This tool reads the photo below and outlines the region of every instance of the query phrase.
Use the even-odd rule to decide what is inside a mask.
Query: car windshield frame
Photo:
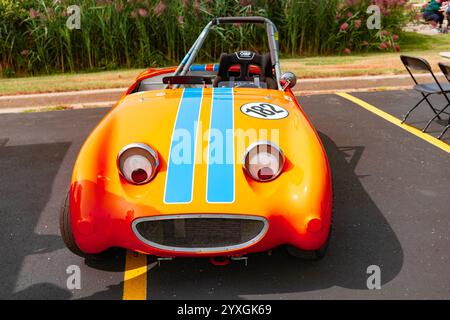
[[[264,24],[266,29],[266,34],[267,34],[271,60],[275,71],[275,78],[278,90],[284,91],[281,82],[281,71],[278,51],[279,47],[278,40],[278,32],[274,23],[270,20],[264,17],[254,16],[250,16],[248,17],[220,17],[212,19],[204,28],[195,42],[179,64],[173,76],[185,76],[189,71],[211,29],[218,25],[229,24],[241,24],[245,23],[250,24]]]

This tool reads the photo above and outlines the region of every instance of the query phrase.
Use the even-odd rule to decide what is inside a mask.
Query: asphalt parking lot
[[[323,260],[315,262],[295,260],[278,248],[269,256],[264,253],[250,256],[246,267],[239,260],[223,267],[215,267],[205,259],[178,259],[157,265],[153,257],[126,257],[125,252],[119,251],[111,259],[104,261],[84,260],[70,253],[65,247],[59,235],[58,220],[59,207],[67,191],[73,164],[81,144],[106,112],[106,108],[21,114],[0,114],[0,284],[0,299],[120,299],[134,295],[151,299],[423,299],[427,298],[450,299],[450,159],[449,152],[338,95],[315,95],[299,97],[300,103],[318,131],[328,154],[335,185],[335,222],[329,252]],[[419,97],[412,91],[352,93],[352,95],[397,118],[413,106]],[[370,264],[381,267],[381,290],[367,290],[367,268]],[[78,265],[81,269],[81,289],[69,290],[66,285],[68,265]],[[422,107],[411,116],[408,123],[421,128],[432,115],[430,108]],[[147,271],[130,280],[133,262],[138,271],[146,259]],[[444,126],[435,122],[428,132],[435,137]],[[443,139],[450,144],[450,129]]]

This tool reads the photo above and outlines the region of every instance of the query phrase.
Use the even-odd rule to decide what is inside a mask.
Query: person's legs
[[[440,16],[435,13],[429,12],[425,12],[423,15],[423,19],[428,22],[440,23],[439,22],[440,18],[438,17]]]
[[[444,19],[444,15],[440,12],[437,13],[425,12],[423,15],[424,20],[428,22],[432,22],[433,25],[438,25],[436,26],[442,27],[442,24]]]
[[[441,12],[439,12],[437,13],[438,17],[438,22],[440,27],[442,28],[442,27],[444,20],[445,17],[443,13]]]

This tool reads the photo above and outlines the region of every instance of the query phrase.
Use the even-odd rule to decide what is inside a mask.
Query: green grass
[[[41,112],[58,111],[66,110],[69,108],[65,106],[54,106],[52,107],[39,108],[31,109],[27,109],[22,111],[22,113],[32,113]]]
[[[450,51],[450,34],[442,34],[430,36],[411,32],[406,32],[401,34],[400,38],[399,43],[403,51],[440,51]]]
[[[109,88],[117,88],[126,87],[130,85],[136,77],[142,70],[138,69],[123,70],[98,72],[91,73],[61,74],[46,76],[7,78],[0,79],[0,95],[4,95],[26,93],[33,93],[54,92],[78,90],[98,89]]]
[[[368,53],[346,56],[342,55],[281,59],[281,66],[284,71],[291,70],[300,78],[335,77],[370,75],[381,75],[402,74],[406,72],[399,58],[400,53]],[[142,70],[138,69],[123,70],[88,73],[67,74],[46,76],[0,79],[0,95],[5,95],[23,93],[52,92],[93,89],[128,87]],[[443,51],[450,51],[450,34],[443,35],[429,36],[412,33],[404,33],[399,36],[402,47],[402,53],[423,57],[428,60],[437,71],[437,62],[442,60],[439,53]]]
[[[450,34],[443,34],[430,36],[409,32],[400,33],[400,39],[401,53],[382,53],[376,52],[359,54],[332,56],[310,57],[287,59],[282,60],[282,66],[283,70],[289,70],[295,72],[299,78],[352,76],[369,75],[383,75],[400,74],[407,73],[399,58],[400,54],[407,54],[422,57],[428,60],[435,70],[438,71],[437,62],[444,59],[438,54],[443,51],[450,51]]]

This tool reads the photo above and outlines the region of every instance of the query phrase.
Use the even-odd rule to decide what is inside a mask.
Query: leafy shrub
[[[338,52],[349,53],[353,50],[361,51],[380,50],[401,51],[398,43],[399,37],[397,34],[401,31],[401,27],[412,17],[408,13],[411,9],[406,0],[347,0],[340,3],[336,17],[339,31],[336,35],[329,38],[329,42],[335,44],[335,48]],[[375,29],[371,30],[365,25],[372,14],[371,12],[367,13],[367,8],[373,4],[378,5],[380,9],[382,17],[381,22],[381,29]]]
[[[273,0],[269,1],[255,0],[89,0],[79,1],[81,9],[81,30],[70,30],[66,27],[67,9],[74,1],[64,0],[0,0],[0,71],[5,70],[31,74],[85,70],[114,69],[121,67],[143,67],[158,66],[177,63],[193,43],[204,26],[211,18],[219,16],[240,16],[259,15],[269,17],[279,28],[281,53],[286,56],[327,54],[374,50],[399,50],[396,33],[408,18],[406,0]],[[213,61],[219,58],[221,52],[230,52],[240,49],[260,50],[267,47],[265,32],[259,27],[251,25],[239,25],[238,27],[222,26],[216,29],[204,45],[200,60]],[[368,30],[365,24],[369,15],[365,11],[372,2],[380,6],[383,14],[382,30]]]

